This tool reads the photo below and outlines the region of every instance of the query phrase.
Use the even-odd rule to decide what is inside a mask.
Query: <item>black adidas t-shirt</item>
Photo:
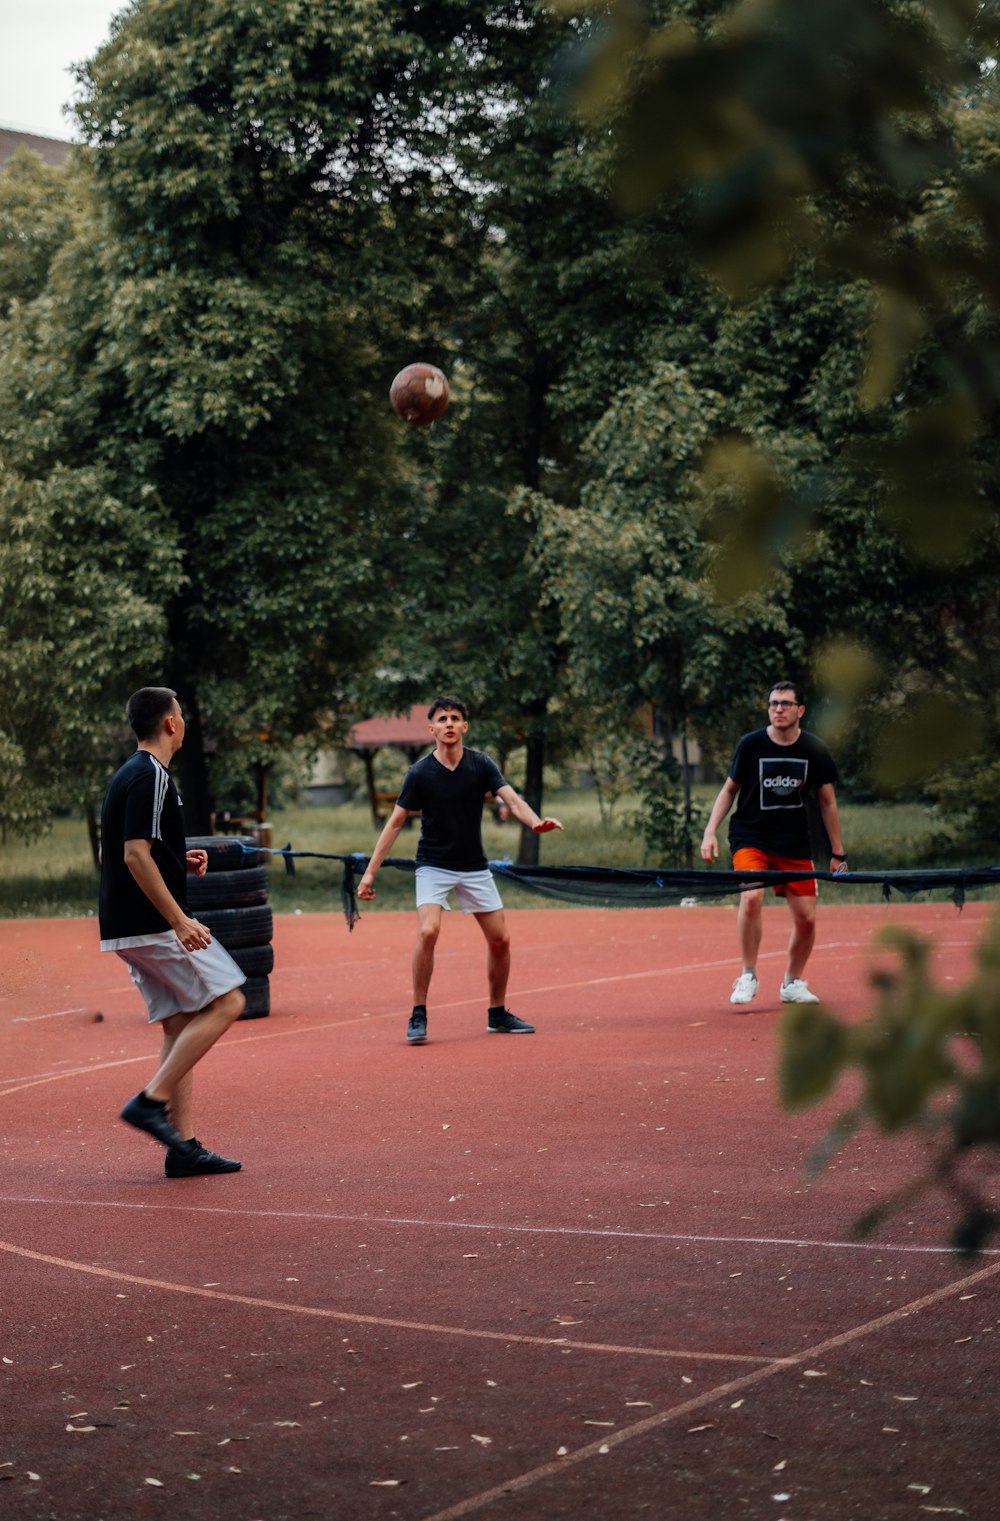
[[[839,781],[836,765],[822,740],[803,730],[792,745],[775,744],[764,728],[743,736],[737,746],[728,777],[740,787],[736,809],[729,827],[730,850],[750,846],[799,859],[812,859],[807,808],[822,785]]]
[[[487,864],[481,837],[481,825],[484,800],[488,792],[495,793],[507,783],[495,762],[484,752],[463,748],[461,761],[452,772],[431,753],[414,764],[407,773],[397,799],[398,806],[422,812],[421,835],[416,854],[417,865],[431,865],[454,871],[475,871],[485,869]]]
[[[172,896],[183,908],[186,904],[186,842],[180,798],[166,768],[147,751],[139,750],[113,776],[101,809],[101,849],[102,855],[99,918],[102,944],[130,939],[134,944],[171,930],[169,925],[142,891],[124,861],[124,844],[131,839],[151,839],[152,856]]]

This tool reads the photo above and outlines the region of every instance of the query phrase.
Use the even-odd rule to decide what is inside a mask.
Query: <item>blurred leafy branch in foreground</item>
[[[673,210],[673,256],[701,269],[732,302],[748,302],[807,263],[816,281],[847,282],[864,290],[871,310],[867,364],[857,379],[858,422],[825,472],[784,480],[755,439],[732,432],[706,445],[702,475],[707,500],[717,502],[709,552],[715,594],[722,603],[753,592],[790,595],[778,575],[791,546],[822,535],[824,504],[833,498],[861,501],[925,575],[926,601],[902,609],[914,646],[935,647],[935,659],[914,660],[909,686],[844,606],[844,639],[832,643],[819,671],[843,740],[862,729],[873,698],[881,697],[880,737],[867,739],[877,783],[888,793],[948,765],[967,796],[975,792],[997,738],[996,681],[988,679],[1000,650],[996,579],[1000,486],[1000,124],[996,59],[1000,49],[1000,8],[995,0],[648,0],[553,0],[556,9],[589,21],[576,62],[577,107],[590,121],[605,124],[615,147],[614,191],[626,216]],[[976,1252],[1000,1225],[1000,1216],[971,1174],[976,1161],[1000,1146],[1000,917],[984,932],[972,980],[953,993],[933,985],[929,942],[892,928],[881,937],[896,963],[873,974],[875,1006],[867,1022],[853,1028],[822,1007],[791,1010],[783,1029],[782,1088],[789,1107],[818,1102],[851,1067],[861,1074],[863,1097],[837,1120],[815,1160],[819,1164],[865,1120],[889,1134],[916,1130],[929,1144],[927,1168],[904,1192],[876,1206],[857,1222],[859,1232],[873,1231],[894,1208],[938,1184],[958,1202],[955,1248]]]

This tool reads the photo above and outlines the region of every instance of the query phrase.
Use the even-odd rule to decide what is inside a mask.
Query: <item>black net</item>
[[[886,902],[894,891],[908,898],[920,893],[948,890],[951,900],[961,908],[968,890],[1000,886],[1000,867],[966,867],[940,870],[833,873],[819,870],[792,872],[768,871],[727,871],[711,868],[696,870],[578,866],[519,866],[507,861],[490,861],[489,868],[495,876],[534,893],[567,902],[614,908],[639,908],[702,903],[747,891],[811,879],[840,885],[878,885]],[[352,928],[360,916],[357,897],[357,878],[363,874],[369,858],[363,854],[334,854],[292,850],[291,846],[266,852],[284,859],[287,872],[293,876],[295,857],[343,862],[341,896],[348,927]],[[389,857],[382,865],[412,872],[417,867],[413,859]]]

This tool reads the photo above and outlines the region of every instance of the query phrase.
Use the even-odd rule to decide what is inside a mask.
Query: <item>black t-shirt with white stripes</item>
[[[102,805],[101,822],[102,859],[99,910],[101,943],[161,934],[171,928],[138,885],[124,861],[125,842],[131,839],[151,839],[152,856],[171,894],[182,907],[186,905],[186,842],[180,798],[166,768],[148,751],[139,750],[114,774]]]

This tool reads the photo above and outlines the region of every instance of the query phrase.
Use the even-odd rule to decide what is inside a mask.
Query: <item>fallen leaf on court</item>
[[[973,1299],[979,1296],[974,1293],[964,1295],[960,1296],[960,1302]]]
[[[231,1438],[227,1437],[220,1440],[217,1445],[221,1446],[229,1444]]]
[[[609,1427],[614,1427],[615,1423],[614,1421],[597,1420],[589,1419],[584,1419],[583,1424],[592,1426]]]
[[[178,1430],[173,1433],[174,1435],[181,1436],[188,1436],[199,1435],[200,1432],[193,1430]]]
[[[484,1380],[488,1387],[494,1388],[498,1387],[497,1382],[491,1379]]]
[[[314,1401],[309,1403],[309,1408],[316,1408],[322,1405],[325,1401],[320,1400],[318,1401]]]
[[[792,1496],[788,1493],[783,1492],[772,1495],[772,1499],[779,1502],[788,1501]]]
[[[242,1471],[239,1467],[228,1466],[226,1470],[228,1472],[238,1474],[242,1473]]]
[[[691,1377],[684,1375],[681,1376],[681,1381],[687,1384],[691,1384],[693,1381]]]
[[[471,1439],[476,1442],[483,1445],[492,1445],[492,1438],[485,1436],[475,1434],[471,1434]]]
[[[871,1381],[865,1379],[861,1379],[860,1382],[863,1386],[870,1387],[874,1387],[874,1383]]]
[[[576,1280],[573,1286],[595,1286],[596,1281],[592,1280]]]
[[[744,1402],[743,1397],[735,1402],[732,1403],[730,1407],[732,1410],[738,1409],[742,1406]]]
[[[189,1480],[193,1480],[195,1481],[200,1480],[202,1476],[200,1474],[191,1472],[186,1476]]]
[[[82,1432],[92,1432],[97,1429],[95,1425],[75,1426],[71,1424],[67,1424],[65,1428],[67,1432],[81,1433]]]
[[[370,1481],[370,1487],[396,1487],[402,1482],[397,1479],[386,1479],[388,1480]]]
[[[29,1480],[36,1481],[40,1481],[40,1475],[37,1473],[31,1471],[27,1471],[27,1476]]]
[[[144,1481],[146,1485],[157,1487],[163,1487],[162,1481],[148,1476]]]
[[[81,1419],[89,1414],[85,1409],[84,1411],[76,1412],[68,1416],[68,1420],[74,1420]]]
[[[278,1420],[273,1423],[276,1427],[286,1427],[288,1428],[299,1427],[302,1425],[298,1421],[290,1420]]]
[[[441,1128],[444,1132],[450,1129],[450,1123],[444,1123]]]
[[[602,1444],[598,1450],[600,1454],[605,1454],[609,1453],[610,1449],[607,1444]]]
[[[966,1337],[956,1339],[954,1344],[961,1344],[972,1340],[971,1335]]]
[[[647,1407],[651,1408],[653,1402],[642,1400],[632,1400],[624,1402],[627,1408],[636,1407]]]
[[[5,1356],[2,1359],[3,1363],[7,1365],[13,1365],[13,1360]]]
[[[897,1396],[893,1396],[893,1398],[901,1402],[914,1402],[919,1398],[916,1396]]]
[[[882,1429],[882,1433],[894,1434],[898,1434],[900,1428],[896,1428],[884,1426]]]
[[[828,1376],[825,1372],[818,1370],[810,1369],[804,1371],[803,1376],[805,1377],[818,1378]]]
[[[705,1423],[705,1424],[693,1427],[688,1429],[689,1433],[694,1433],[704,1431],[713,1428],[714,1423]]]
[[[923,1494],[929,1494],[931,1491],[931,1486],[918,1483],[912,1483],[907,1485],[907,1489],[913,1491]]]
[[[455,1451],[460,1450],[456,1444],[451,1446],[439,1446],[434,1448],[435,1451],[443,1452],[448,1451]]]
[[[564,1456],[568,1454],[568,1448],[565,1446],[560,1446],[557,1450],[557,1456]]]
[[[462,1255],[464,1259],[471,1259],[478,1258],[479,1253],[467,1253]]]
[[[406,1390],[417,1388],[422,1386],[423,1381],[415,1381],[408,1383],[404,1383],[401,1387]]]
[[[217,1281],[204,1284],[203,1287],[210,1287],[221,1286],[221,1281]]]
[[[918,1508],[924,1512],[938,1514],[950,1514],[967,1515],[965,1511],[958,1507],[936,1506],[922,1505]]]
[[[787,1465],[787,1460],[782,1460],[773,1466],[772,1472],[778,1472],[783,1470]]]
[[[582,1323],[582,1321],[568,1316],[560,1315],[554,1318],[554,1323],[562,1325],[578,1325]]]
[[[742,1270],[737,1272],[732,1273],[728,1276],[731,1278],[736,1278],[742,1275]]]

